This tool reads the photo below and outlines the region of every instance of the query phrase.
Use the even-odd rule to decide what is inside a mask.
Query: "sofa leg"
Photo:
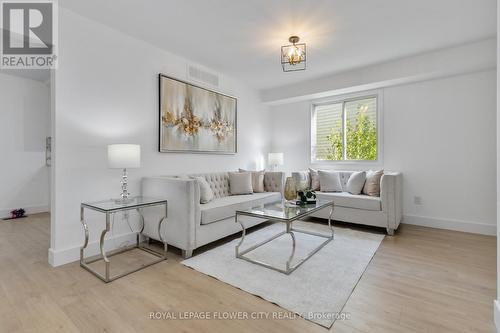
[[[387,235],[392,236],[394,236],[395,232],[395,229],[391,228],[387,228]]]
[[[193,251],[194,250],[182,250],[182,256],[184,259],[188,259],[188,258],[192,257]]]

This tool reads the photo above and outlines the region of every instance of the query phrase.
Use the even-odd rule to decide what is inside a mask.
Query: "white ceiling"
[[[61,0],[60,4],[69,9],[169,51],[245,81],[256,89],[265,89],[289,84],[406,56],[492,37],[496,35],[496,0],[269,0],[120,0]],[[286,44],[288,37],[296,33],[308,47],[307,71],[283,73],[280,64],[280,46]]]

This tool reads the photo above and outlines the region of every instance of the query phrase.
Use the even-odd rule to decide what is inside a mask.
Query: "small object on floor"
[[[12,211],[9,213],[11,214],[9,219],[14,219],[26,217],[24,209],[20,208]]]

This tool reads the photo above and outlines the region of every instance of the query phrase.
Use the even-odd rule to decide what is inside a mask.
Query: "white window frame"
[[[311,113],[309,130],[310,128],[310,160],[312,165],[320,166],[349,166],[361,168],[380,167],[383,165],[383,151],[384,147],[383,140],[383,90],[379,89],[335,96],[312,101],[310,107]],[[377,160],[344,160],[338,161],[316,160],[315,148],[316,146],[316,121],[315,108],[318,106],[338,103],[342,103],[365,98],[373,98],[374,96],[377,100]]]

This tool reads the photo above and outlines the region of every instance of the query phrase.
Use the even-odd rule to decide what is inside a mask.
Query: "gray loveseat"
[[[164,233],[167,243],[181,249],[185,258],[192,256],[193,250],[204,245],[240,231],[242,227],[234,220],[236,210],[248,209],[262,204],[274,202],[281,200],[284,180],[284,174],[280,172],[266,172],[264,178],[264,186],[265,192],[245,195],[230,195],[229,172],[224,172],[187,175],[171,176],[147,177],[142,179],[142,195],[168,199],[168,217]],[[214,194],[215,199],[205,204],[200,204],[200,189],[197,181],[190,176],[202,176],[209,184]],[[161,212],[150,209],[143,214],[147,215],[146,221],[155,221],[161,216]],[[154,239],[159,239],[158,234],[153,225],[146,225],[144,233]],[[243,217],[246,226],[252,226],[263,222],[266,220],[247,217]]]
[[[354,195],[347,192],[347,183],[351,174],[356,171],[339,171],[343,192],[316,192],[318,199],[333,200],[335,204],[335,208],[332,216],[333,220],[380,227],[386,228],[388,235],[393,235],[397,229],[402,219],[403,211],[402,184],[403,184],[402,174],[398,172],[384,172],[380,182],[380,197],[376,197],[365,195]],[[322,209],[311,216],[327,219],[330,213],[329,209]],[[308,171],[304,171],[299,173],[292,173],[293,178],[300,179],[302,174]]]

